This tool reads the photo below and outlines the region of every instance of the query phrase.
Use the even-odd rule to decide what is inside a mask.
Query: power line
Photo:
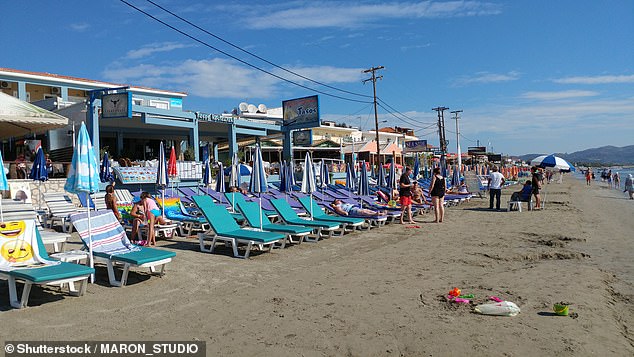
[[[378,105],[385,110],[389,114],[393,116],[397,119],[412,127],[414,129],[419,129],[424,130],[435,126],[436,124],[435,123],[431,125],[425,126],[423,126],[409,122],[398,116],[393,112],[389,109],[385,107],[380,103]]]
[[[371,102],[349,98],[329,93],[309,87],[288,79],[275,74],[241,59],[217,48],[185,32],[163,21],[143,10],[124,0],[119,0],[122,2],[156,21],[189,38],[194,41],[199,43],[237,61],[252,68],[274,77],[283,81],[308,90],[331,97],[343,100],[362,103],[373,103]]]
[[[416,119],[414,119],[400,112],[391,106],[383,100],[380,98],[377,99],[393,111],[397,113],[402,116],[402,117],[412,121],[413,122],[417,122]],[[422,122],[419,124],[430,124],[435,125],[435,123],[427,122]],[[405,121],[406,123],[406,120],[402,120]]]
[[[361,97],[372,98],[372,96],[353,92],[342,89],[317,81],[293,71],[272,62],[231,42],[224,39],[199,26],[167,9],[151,0],[145,0],[148,2],[171,15],[209,35],[225,43],[266,63],[272,66],[294,75],[310,82],[341,92]]]

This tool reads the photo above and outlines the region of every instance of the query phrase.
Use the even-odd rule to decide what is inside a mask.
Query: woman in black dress
[[[444,197],[446,190],[445,179],[440,173],[440,168],[433,168],[433,175],[431,184],[430,189],[430,194],[432,198],[432,204],[434,209],[435,219],[434,223],[442,223],[444,218]]]

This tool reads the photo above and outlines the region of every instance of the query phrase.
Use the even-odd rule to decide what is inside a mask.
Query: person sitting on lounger
[[[384,214],[383,212],[379,212],[368,209],[359,208],[352,204],[348,203],[343,203],[340,199],[336,199],[330,204],[337,214],[344,216],[352,215],[357,216],[375,216]]]
[[[106,187],[106,194],[104,198],[106,207],[113,212],[118,221],[121,222],[122,219],[121,214],[118,209],[117,201],[116,197],[114,193],[114,183],[107,186]]]
[[[412,202],[418,204],[428,204],[428,202],[425,197],[423,193],[423,190],[419,186],[417,181],[413,181],[411,189],[412,197]]]

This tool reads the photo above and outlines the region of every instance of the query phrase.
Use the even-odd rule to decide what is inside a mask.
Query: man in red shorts
[[[410,180],[411,168],[406,167],[404,171],[399,180],[399,200],[402,207],[402,212],[400,220],[400,224],[404,224],[405,211],[407,211],[409,220],[408,223],[415,223],[412,218],[411,206],[412,206],[411,184]]]

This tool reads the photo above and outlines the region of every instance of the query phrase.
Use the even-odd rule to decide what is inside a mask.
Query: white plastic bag
[[[482,304],[475,306],[474,310],[479,313],[487,315],[508,316],[514,316],[520,313],[520,309],[517,305],[512,302],[508,301],[503,301],[501,302]]]

